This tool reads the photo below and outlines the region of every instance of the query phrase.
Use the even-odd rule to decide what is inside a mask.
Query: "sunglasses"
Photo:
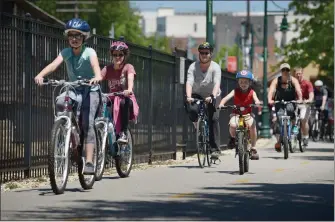
[[[288,72],[291,70],[287,68],[284,68],[280,71],[285,72],[285,71]]]
[[[69,37],[67,38],[73,40],[77,39],[81,39],[83,35],[81,34],[70,34],[66,37]]]
[[[200,52],[201,55],[208,55],[210,53],[208,52]]]
[[[117,53],[111,55],[114,57],[123,57],[125,55],[121,53],[119,54],[115,54]]]

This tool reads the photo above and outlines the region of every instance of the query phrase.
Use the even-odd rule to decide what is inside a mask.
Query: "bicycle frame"
[[[195,98],[195,103],[199,105],[199,107],[198,118],[200,118],[203,122],[204,120],[205,125],[206,133],[205,137],[206,135],[206,138],[209,134],[208,124],[207,119],[208,118],[206,114],[206,107],[205,102],[204,100],[196,99]]]

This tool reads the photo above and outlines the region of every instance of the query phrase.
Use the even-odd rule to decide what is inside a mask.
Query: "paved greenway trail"
[[[88,191],[81,190],[78,181],[69,183],[67,191],[62,195],[54,195],[48,187],[33,189],[13,191],[2,193],[1,200],[1,220],[8,220],[245,220],[268,220],[272,221],[297,220],[334,220],[334,143],[314,143],[310,141],[308,152],[291,154],[288,160],[283,160],[283,153],[278,153],[273,150],[273,140],[259,151],[261,157],[260,161],[250,161],[250,172],[242,176],[238,174],[238,160],[232,155],[221,156],[222,163],[209,168],[199,169],[197,161],[180,165],[167,166],[132,172],[129,178],[122,179],[117,176],[106,176],[102,181],[95,183],[94,188]]]

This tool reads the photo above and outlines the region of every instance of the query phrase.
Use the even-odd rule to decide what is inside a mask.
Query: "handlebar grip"
[[[43,83],[48,83],[49,81],[49,79],[47,78],[43,78]]]

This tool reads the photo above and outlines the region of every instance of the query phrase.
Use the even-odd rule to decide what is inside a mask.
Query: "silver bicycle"
[[[79,116],[80,112],[80,108],[70,97],[70,92],[76,92],[76,87],[86,85],[88,85],[89,80],[79,80],[72,82],[68,82],[64,80],[53,80],[44,79],[44,85],[51,85],[55,87],[52,96],[54,102],[55,100],[55,92],[58,87],[61,87],[59,95],[65,90],[65,98],[64,111],[56,113],[55,102],[53,103],[53,107],[55,119],[51,132],[51,138],[48,150],[48,169],[51,188],[55,194],[61,194],[65,191],[71,164],[78,167],[78,175],[80,183],[83,189],[91,189],[95,181],[95,175],[84,175],[83,172],[85,164],[85,151],[82,143],[83,139],[81,135],[82,130],[81,127],[81,122]],[[95,148],[93,154],[93,162],[96,172],[97,158],[97,153]],[[99,147],[99,141],[97,138],[96,143],[96,148]],[[77,106],[76,109],[73,107]]]

